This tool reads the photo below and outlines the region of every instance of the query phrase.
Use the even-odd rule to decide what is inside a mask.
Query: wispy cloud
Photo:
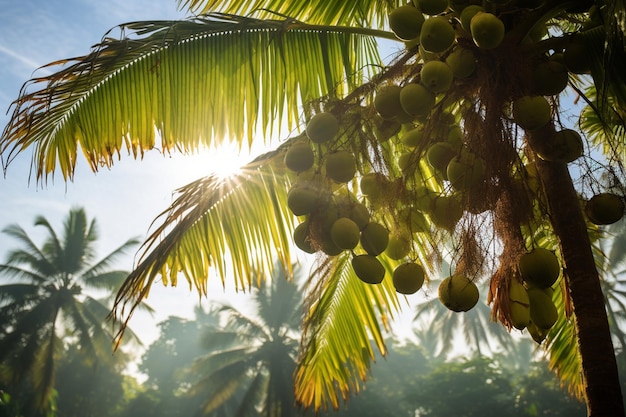
[[[36,69],[41,66],[41,64],[17,51],[13,49],[7,47],[3,45],[0,45],[0,53],[3,53],[16,60],[25,66],[32,70]],[[42,72],[46,74],[51,74],[48,70],[43,69]]]

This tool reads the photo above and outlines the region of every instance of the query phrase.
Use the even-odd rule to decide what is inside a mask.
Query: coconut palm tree
[[[382,333],[400,305],[389,278],[380,285],[363,285],[352,268],[350,251],[337,254],[324,222],[340,202],[356,198],[368,204],[371,220],[385,225],[394,235],[394,254],[423,263],[427,270],[435,270],[441,242],[453,240],[455,273],[489,278],[493,315],[510,327],[507,289],[522,253],[542,243],[534,239],[538,230],[550,235],[564,269],[568,298],[579,319],[574,322],[590,415],[624,415],[603,295],[580,200],[607,189],[600,177],[610,175],[610,190],[623,198],[624,112],[626,97],[623,2],[578,0],[508,1],[414,1],[422,13],[399,1],[238,1],[190,0],[178,2],[195,16],[183,21],[136,22],[120,25],[120,37],[110,32],[86,56],[53,62],[46,73],[26,83],[0,140],[0,151],[7,164],[26,148],[33,146],[36,178],[42,182],[55,170],[71,179],[79,146],[93,170],[111,165],[123,148],[136,157],[150,149],[194,151],[234,141],[243,147],[260,142],[276,147],[244,166],[239,174],[225,180],[216,175],[200,179],[178,190],[178,198],[162,214],[135,268],[120,291],[114,313],[127,319],[157,278],[176,283],[180,275],[203,293],[212,266],[224,277],[231,275],[238,287],[249,285],[253,271],[269,271],[275,258],[288,269],[292,263],[291,234],[300,214],[307,214],[305,250],[324,252],[308,287],[305,341],[296,372],[296,400],[316,409],[335,405],[350,391],[358,391],[374,355],[370,336],[380,352],[386,353]],[[555,133],[567,126],[561,89],[569,85],[585,108],[575,128],[583,134],[580,142]],[[317,168],[297,175],[302,166],[282,163],[288,151],[303,142],[312,147],[299,163],[313,159]],[[426,151],[444,139],[453,168],[449,177],[446,165]],[[359,258],[373,267],[360,268],[367,281],[378,281],[381,266],[375,259]],[[288,192],[293,184],[302,186],[291,198],[302,204],[306,195],[321,197],[307,208],[290,206]],[[383,60],[379,41],[396,41],[391,60]],[[375,173],[374,187],[359,189],[359,179]],[[383,254],[378,257],[387,273],[398,263]],[[339,152],[346,170],[328,169]],[[423,221],[414,221],[413,210],[419,209]],[[270,139],[288,137],[278,146]],[[409,253],[402,252],[402,242],[408,242]],[[464,176],[469,167],[477,175]],[[354,255],[365,254],[360,245]]]
[[[282,268],[278,265],[271,282],[265,281],[260,289],[253,292],[253,315],[246,314],[231,306],[225,305],[215,311],[225,320],[221,326],[216,326],[203,334],[204,346],[208,353],[195,360],[189,371],[198,379],[187,394],[205,398],[202,410],[203,414],[216,415],[260,415],[270,417],[296,416],[295,399],[293,395],[293,374],[295,369],[300,333],[302,294],[297,285],[285,278]]]
[[[3,324],[0,330],[0,362],[2,369],[2,382],[13,389],[24,383],[34,392],[33,404],[37,412],[49,408],[54,395],[55,375],[58,360],[67,343],[74,343],[89,363],[109,363],[122,357],[111,358],[114,327],[106,324],[106,318],[111,306],[112,296],[127,276],[128,272],[110,269],[116,259],[138,243],[134,239],[129,240],[100,260],[96,260],[95,245],[98,235],[96,219],[89,221],[83,208],[73,208],[64,221],[62,232],[58,233],[44,216],[36,217],[35,225],[43,227],[48,235],[42,245],[37,245],[20,225],[10,225],[3,232],[22,246],[11,251],[0,268],[3,283],[0,287],[0,318]],[[107,291],[105,298],[98,298],[98,292]]]

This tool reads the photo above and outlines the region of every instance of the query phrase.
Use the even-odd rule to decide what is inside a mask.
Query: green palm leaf
[[[80,147],[94,172],[101,166],[110,166],[124,149],[136,157],[157,146],[164,151],[194,151],[204,146],[211,148],[229,140],[251,144],[255,135],[261,132],[268,142],[275,130],[285,126],[292,128],[299,122],[298,106],[328,94],[342,96],[369,76],[368,65],[379,62],[372,36],[391,36],[386,32],[364,29],[311,26],[291,20],[258,20],[218,14],[181,21],[136,22],[120,25],[121,39],[106,37],[86,56],[58,61],[46,67],[55,74],[34,79],[23,87],[21,96],[14,103],[13,121],[6,127],[0,142],[0,151],[7,156],[7,164],[26,147],[35,146],[34,162],[38,180],[42,180],[58,168],[65,179],[72,177]]]
[[[291,231],[294,219],[286,204],[289,181],[286,176],[277,174],[269,163],[263,165],[252,163],[242,170],[241,174],[225,180],[213,176],[200,179],[178,190],[179,195],[169,211],[162,213],[163,223],[153,232],[144,245],[144,251],[139,263],[120,288],[112,315],[127,316],[126,323],[135,308],[148,294],[151,286],[158,276],[167,284],[176,285],[180,274],[202,294],[206,295],[208,279],[214,267],[224,286],[226,277],[232,276],[237,290],[251,287],[253,276],[266,276],[273,268],[272,260],[278,260],[283,267],[290,268],[291,262],[290,257]],[[268,162],[273,158],[283,158],[281,151],[268,155]],[[131,304],[129,312],[125,311],[127,302]]]
[[[277,15],[286,15],[305,22],[328,25],[350,25],[354,24],[366,26],[374,25],[378,27],[385,27],[386,17],[390,11],[406,2],[395,0],[384,1],[374,0],[346,0],[334,2],[328,1],[309,1],[305,0],[287,1],[272,0],[268,1],[259,0],[249,1],[238,0],[226,2],[217,0],[178,0],[179,7],[188,9],[195,13],[221,12],[242,15],[249,15],[253,13],[259,17],[271,18]]]
[[[366,378],[369,367],[375,356],[373,344],[383,355],[387,352],[378,316],[382,316],[382,323],[386,326],[388,316],[393,316],[393,311],[399,308],[398,299],[390,279],[386,279],[379,285],[366,284],[356,277],[350,263],[351,255],[348,251],[343,253],[326,261],[311,277],[311,282],[318,281],[308,293],[309,305],[305,310],[309,313],[305,319],[301,354],[295,376],[296,394],[296,401],[306,406],[311,406],[316,410],[339,407],[340,398],[346,399],[350,392],[356,393],[360,391],[361,385]],[[387,274],[391,272],[391,265],[386,263]]]

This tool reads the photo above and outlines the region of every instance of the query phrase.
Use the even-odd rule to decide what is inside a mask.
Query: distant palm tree
[[[225,319],[223,326],[214,328],[205,334],[205,347],[210,351],[194,363],[191,371],[201,377],[190,390],[190,395],[204,395],[207,399],[203,405],[203,414],[237,416],[251,415],[269,417],[296,416],[293,382],[300,335],[302,294],[298,286],[287,280],[281,267],[277,267],[272,279],[264,281],[263,286],[253,294],[255,315],[248,315],[234,307],[225,305],[217,311]]]
[[[110,298],[129,273],[110,269],[117,257],[136,244],[135,240],[129,240],[100,261],[95,262],[95,243],[98,237],[95,219],[89,222],[83,208],[74,208],[68,213],[61,236],[56,232],[46,218],[40,216],[36,218],[35,225],[44,227],[48,235],[41,247],[34,243],[23,228],[17,225],[8,226],[3,232],[18,241],[22,246],[8,253],[6,263],[0,264],[0,276],[4,277],[0,290],[0,366],[2,370],[0,381],[12,387],[27,383],[34,394],[32,404],[36,410],[42,411],[50,407],[54,392],[57,361],[68,341],[77,344],[81,352],[94,363],[99,359],[111,359],[111,348],[113,327],[104,324],[111,305],[104,300],[97,299],[83,290],[106,290]]]

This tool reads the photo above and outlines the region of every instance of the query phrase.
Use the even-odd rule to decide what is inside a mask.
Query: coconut
[[[446,179],[447,177],[447,167],[449,163],[457,154],[456,150],[454,148],[450,143],[446,142],[436,142],[428,148],[426,154],[426,158],[429,164],[443,174]]]
[[[422,141],[424,136],[422,127],[418,127],[410,130],[405,133],[400,137],[400,141],[406,146],[410,148],[413,148],[419,145]]]
[[[413,0],[417,1],[419,9],[424,13],[428,15],[437,15],[444,12],[448,6],[448,0]]]
[[[577,159],[583,155],[583,142],[579,133],[571,129],[564,129],[554,133],[548,137],[536,137],[532,135],[528,138],[530,147],[543,159],[549,161],[556,161],[569,163]]]
[[[425,19],[422,13],[415,7],[411,5],[403,5],[393,10],[389,15],[389,24],[391,29],[398,38],[405,41],[409,41],[419,37],[422,25]]]
[[[290,147],[285,154],[284,161],[287,168],[296,172],[302,172],[312,168],[314,161],[314,153],[309,143],[305,142],[297,142]]]
[[[402,217],[406,222],[408,228],[411,233],[425,232],[429,231],[429,225],[428,221],[423,213],[415,208],[410,207],[406,207],[402,213]]]
[[[458,190],[468,190],[480,184],[485,178],[485,163],[483,159],[468,151],[465,151],[460,153],[457,157],[452,158],[448,164],[446,170],[448,179],[454,188]]]
[[[524,286],[514,278],[509,282],[509,296],[510,314],[511,324],[519,330],[522,330],[528,326],[530,319],[529,296]]]
[[[394,270],[392,276],[393,285],[397,292],[403,294],[412,294],[418,291],[423,285],[425,278],[425,273],[422,266],[413,262],[408,262],[399,265]]]
[[[429,91],[435,94],[447,91],[451,87],[453,79],[453,71],[445,62],[434,60],[424,64],[420,72],[421,82]]]
[[[422,85],[415,83],[410,83],[401,88],[399,99],[404,112],[413,116],[425,116],[431,111],[435,103],[435,96]]]
[[[549,333],[549,329],[542,329],[537,326],[531,321],[528,325],[527,328],[528,331],[531,336],[536,343],[541,344],[545,339]]]
[[[469,5],[462,9],[459,19],[462,27],[467,33],[471,32],[471,21],[474,16],[479,12],[483,12],[486,10],[482,6],[476,5]]]
[[[360,237],[360,229],[356,222],[346,217],[343,217],[336,220],[331,227],[330,234],[332,240],[339,249],[352,250],[358,245]]]
[[[433,201],[432,208],[430,213],[431,221],[437,226],[449,230],[453,230],[456,225],[461,218],[463,213],[463,207],[459,198],[454,195],[449,196],[442,196],[436,197]]]
[[[392,137],[398,134],[403,126],[395,120],[387,120],[377,117],[377,123],[374,124],[373,132],[374,136],[378,142],[386,142]]]
[[[309,233],[309,221],[307,220],[299,224],[298,224],[294,230],[293,235],[294,241],[297,247],[305,252],[312,254],[316,252],[316,250],[311,244]]]
[[[607,225],[612,224],[618,221],[623,217],[625,205],[622,197],[611,193],[602,193],[594,196],[585,204],[585,214],[591,222],[597,225]]]
[[[559,277],[561,269],[559,261],[555,254],[548,249],[537,247],[526,253],[521,256],[518,263],[519,270],[524,281],[530,285],[541,288],[546,288],[552,286]]]
[[[433,206],[433,203],[436,198],[438,198],[438,194],[434,191],[425,185],[421,185],[414,188],[414,203],[416,208],[423,211],[430,212]]]
[[[370,284],[378,284],[384,279],[385,273],[385,268],[375,256],[369,255],[357,255],[352,258],[351,263],[354,271],[358,278],[364,282]]]
[[[476,284],[465,276],[459,274],[455,274],[444,279],[441,283],[438,289],[439,301],[449,309],[455,312],[461,312],[468,311],[476,305],[479,298],[479,292]]]
[[[503,41],[505,33],[505,27],[503,22],[493,14],[479,11],[471,18],[470,25],[470,31],[475,44],[482,49],[493,49],[499,46]]]
[[[532,73],[532,83],[534,92],[539,95],[558,95],[566,88],[569,78],[567,69],[565,65],[556,59],[549,59],[534,66]]]
[[[389,232],[385,227],[378,223],[374,222],[369,222],[361,231],[360,242],[362,247],[369,255],[376,256],[384,252],[387,247],[389,240]]]
[[[297,216],[309,214],[326,201],[327,199],[324,192],[315,184],[306,182],[304,183],[298,183],[289,190],[287,198],[287,204],[292,213]]]
[[[530,319],[538,328],[546,330],[550,329],[556,322],[558,318],[558,311],[550,296],[546,292],[539,288],[529,288],[527,292],[529,298],[530,314]]]
[[[321,112],[312,117],[309,121],[306,128],[306,133],[310,140],[315,143],[324,143],[334,138],[339,133],[339,123],[334,115],[328,112]]]
[[[380,173],[374,172],[370,172],[362,176],[359,182],[359,186],[361,193],[369,198],[375,200],[382,196],[385,190],[386,185],[389,181],[385,175]]]
[[[374,106],[376,110],[384,120],[385,119],[389,120],[401,116],[404,112],[403,107],[400,102],[400,97],[401,87],[394,85],[387,85],[378,89],[374,100]]]
[[[477,63],[476,57],[471,50],[457,46],[451,54],[446,58],[446,62],[451,69],[453,73],[454,78],[463,79],[470,77],[476,71]]]
[[[551,108],[549,102],[542,96],[524,96],[512,102],[513,104],[513,117],[515,122],[521,127],[526,130],[534,130],[542,127],[550,121],[551,115]]]
[[[459,125],[454,125],[450,127],[446,138],[446,142],[451,144],[455,151],[459,152],[462,148],[464,135],[462,130]]]
[[[392,233],[389,238],[388,244],[384,252],[389,258],[395,260],[399,260],[405,258],[410,252],[412,244],[412,240],[407,236],[401,233]]]
[[[356,172],[356,164],[354,156],[350,151],[337,151],[327,155],[325,163],[326,174],[329,178],[338,183],[344,183],[350,181],[354,176]]]
[[[422,29],[420,35],[420,43],[424,50],[434,53],[442,53],[451,47],[455,40],[455,32],[453,27],[450,23],[447,18],[440,16],[428,18],[422,26]]]

